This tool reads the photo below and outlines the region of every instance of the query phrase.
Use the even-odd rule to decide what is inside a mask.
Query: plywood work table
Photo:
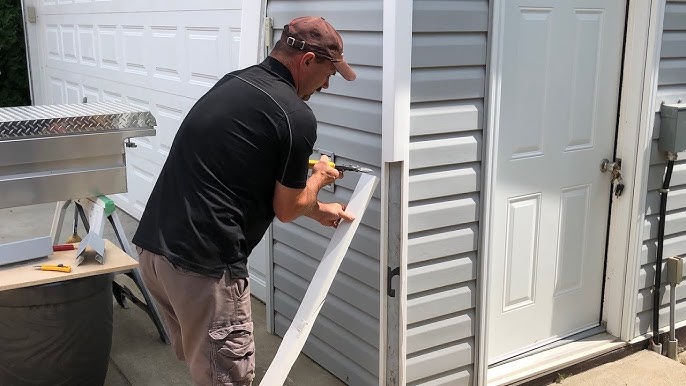
[[[19,264],[15,264],[4,267],[0,266],[0,291],[20,288],[80,278],[97,275],[127,271],[137,267],[138,262],[118,247],[108,240],[105,240],[105,251],[104,264],[99,263],[93,259],[87,257],[79,266],[75,266],[77,250],[55,252],[46,258],[33,260]],[[52,271],[42,271],[33,267],[44,264],[54,265],[61,264],[71,266],[72,270],[68,273]],[[78,243],[74,245],[78,248]]]

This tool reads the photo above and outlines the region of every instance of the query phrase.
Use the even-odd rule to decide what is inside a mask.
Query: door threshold
[[[508,385],[514,385],[529,381],[617,349],[624,347],[627,343],[608,333],[604,332],[584,339],[576,341],[516,360],[505,363],[488,369],[487,377],[489,386]]]
[[[565,337],[547,344],[529,350],[499,361],[489,365],[489,368],[493,368],[512,362],[520,360],[526,357],[535,355],[539,353],[548,351],[552,349],[585,339],[605,332],[607,330],[602,326],[597,326]]]

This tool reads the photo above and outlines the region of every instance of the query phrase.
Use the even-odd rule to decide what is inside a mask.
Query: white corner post
[[[629,1],[619,114],[616,157],[622,160],[622,174],[627,188],[622,196],[613,199],[608,240],[606,278],[602,320],[606,323],[607,332],[627,342],[635,337],[636,304],[645,213],[647,182],[656,105],[657,80],[665,4],[665,0]]]
[[[410,121],[411,56],[412,46],[412,20],[413,0],[383,0],[383,42],[382,115],[382,152],[383,162],[403,162],[408,160],[409,152]]]
[[[407,242],[409,159],[411,83],[412,25],[413,0],[383,0],[383,53],[382,104],[382,169],[381,208],[380,298],[379,385],[405,385],[407,289]]]

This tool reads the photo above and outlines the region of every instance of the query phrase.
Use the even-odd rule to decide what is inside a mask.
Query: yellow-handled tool
[[[66,273],[70,273],[71,272],[71,268],[70,266],[66,266],[62,264],[57,264],[59,265],[46,265],[34,266],[34,267],[43,271],[57,271]]]
[[[336,169],[340,171],[351,171],[365,173],[370,173],[374,172],[371,169],[362,167],[356,165],[342,164],[336,164],[333,162],[329,161],[328,164],[331,167]],[[319,163],[319,160],[309,160],[308,168],[313,168],[315,164]]]

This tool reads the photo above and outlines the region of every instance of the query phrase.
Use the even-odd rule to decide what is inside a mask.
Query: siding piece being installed
[[[476,292],[477,250],[479,230],[482,130],[486,84],[487,35],[489,4],[487,0],[451,1],[414,0],[413,16],[410,152],[408,263],[407,358],[406,378],[408,385],[470,385],[474,382],[475,327],[477,323]]]
[[[321,260],[303,297],[302,302],[293,318],[291,325],[286,332],[274,358],[260,384],[269,385],[283,384],[306,341],[316,319],[324,303],[334,278],[359,225],[363,214],[371,198],[378,180],[375,176],[367,175],[362,175],[347,207],[357,217],[351,222],[345,221],[338,226]]]
[[[659,189],[662,184],[667,162],[665,155],[657,149],[660,127],[660,117],[659,112],[661,103],[675,103],[681,100],[686,102],[686,2],[671,0],[666,3],[665,10],[658,77],[658,85],[655,109],[655,123],[649,170],[644,231],[644,242],[640,257],[641,267],[639,274],[639,288],[637,296],[636,337],[653,331],[652,316],[653,308],[652,287],[654,282],[657,240],[657,230],[659,207]],[[674,167],[667,204],[663,258],[686,254],[686,153],[680,152]],[[670,287],[665,285],[667,278],[664,270],[662,276],[662,293],[660,309],[660,328],[667,326],[669,322],[669,305]],[[683,283],[676,288],[676,320],[686,320],[686,292]]]

